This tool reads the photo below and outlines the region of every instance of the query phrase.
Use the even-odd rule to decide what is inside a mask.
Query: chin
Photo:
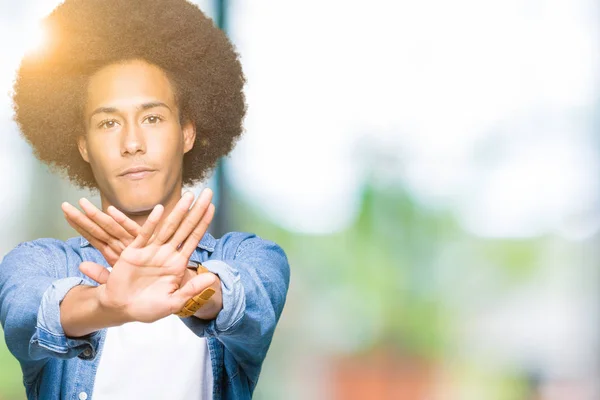
[[[161,204],[165,206],[172,194],[173,190],[164,190],[171,185],[166,185],[161,181],[151,182],[145,179],[137,182],[125,182],[119,181],[105,193],[110,193],[109,203],[126,214],[133,215],[146,215],[150,213],[156,205]]]
[[[156,205],[161,203],[161,199],[157,196],[133,196],[125,198],[121,197],[117,201],[113,203],[115,207],[126,214],[140,215],[149,214]],[[156,197],[155,199],[152,197]]]
[[[120,209],[123,212],[128,215],[140,216],[143,215],[149,215],[150,213],[153,209],[158,203],[149,206],[147,205],[132,205],[128,207],[124,207]]]

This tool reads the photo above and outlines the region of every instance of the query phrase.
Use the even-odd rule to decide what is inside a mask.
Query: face
[[[95,73],[89,80],[85,113],[86,135],[80,138],[78,143],[81,156],[90,164],[99,189],[104,210],[111,204],[129,215],[145,215],[157,204],[167,205],[181,197],[183,155],[192,148],[195,137],[194,125],[190,122],[181,125],[173,88],[166,74],[159,67],[138,60],[107,66]]]

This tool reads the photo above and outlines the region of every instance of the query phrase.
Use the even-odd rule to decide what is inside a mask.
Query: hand
[[[89,262],[82,263],[80,268],[83,273],[100,283],[99,290],[99,300],[101,305],[113,310],[118,310],[126,316],[125,320],[152,322],[169,315],[180,310],[187,300],[208,287],[216,284],[218,279],[216,275],[207,273],[195,276],[185,282],[188,260],[207,230],[214,214],[214,205],[210,204],[212,192],[206,188],[190,211],[189,207],[193,201],[193,195],[189,193],[184,194],[160,229],[156,232],[163,210],[162,206],[155,207],[133,242],[124,249],[110,273],[101,265]]]
[[[67,202],[63,203],[61,207],[64,213],[65,218],[71,227],[73,227],[78,233],[89,241],[94,247],[100,251],[110,266],[114,266],[123,250],[131,244],[140,231],[140,226],[123,213],[112,206],[108,207],[107,211],[110,215],[104,213],[93,205],[89,200],[83,198],[78,202],[84,211],[83,213]]]

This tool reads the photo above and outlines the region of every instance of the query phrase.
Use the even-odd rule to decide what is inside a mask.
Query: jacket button
[[[92,355],[92,351],[88,348],[83,351],[83,355],[87,357],[90,357]],[[82,392],[82,394],[86,394],[84,393]],[[86,400],[84,399],[83,399],[81,400]],[[81,397],[81,394],[80,395]]]
[[[80,392],[78,396],[79,399],[82,400],[87,400],[88,397],[87,393],[83,392]]]

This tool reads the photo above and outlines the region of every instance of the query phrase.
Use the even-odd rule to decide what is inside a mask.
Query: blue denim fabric
[[[0,266],[0,317],[8,348],[21,364],[28,399],[92,399],[96,371],[101,355],[106,330],[101,330],[81,338],[67,338],[60,323],[60,303],[68,291],[77,285],[97,285],[78,270],[79,264],[84,261],[92,261],[108,267],[104,257],[81,236],[65,242],[53,239],[41,239],[20,244],[5,256]],[[249,233],[231,232],[218,239],[206,234],[190,259],[199,262],[221,278],[223,297],[223,308],[215,320],[206,321],[193,317],[181,319],[196,335],[207,338],[214,376],[214,399],[250,399],[257,382],[260,371],[285,302],[290,276],[289,264],[284,251],[276,244]],[[152,352],[149,348],[148,359],[139,359],[140,363],[151,362]]]

